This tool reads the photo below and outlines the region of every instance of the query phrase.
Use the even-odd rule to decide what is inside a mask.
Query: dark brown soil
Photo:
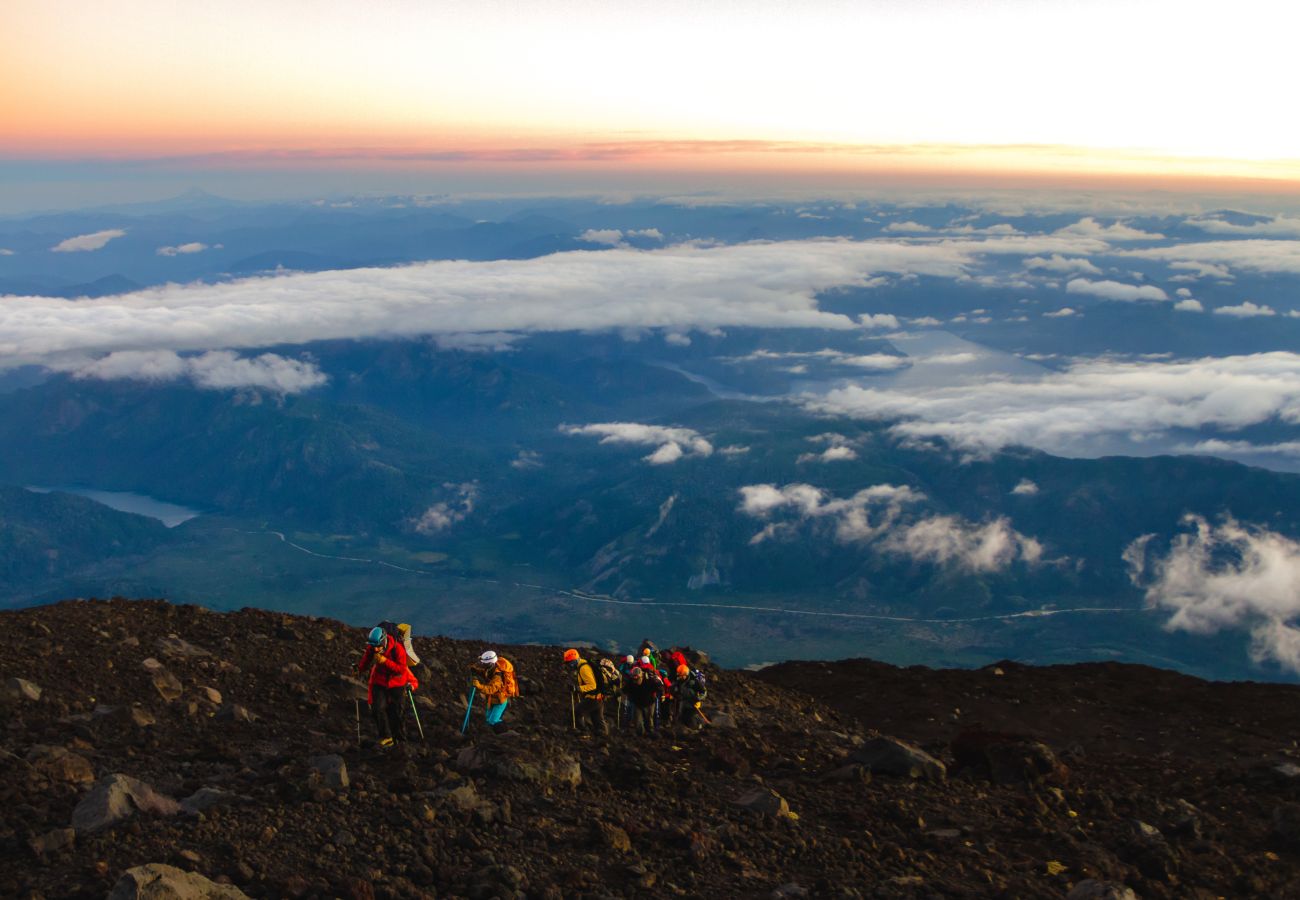
[[[782,887],[797,896],[1060,898],[1087,877],[1126,884],[1142,897],[1300,897],[1300,769],[1283,766],[1300,753],[1300,688],[1256,684],[1212,684],[1152,669],[1114,665],[963,671],[899,669],[865,661],[784,664],[756,674],[709,669],[711,728],[670,738],[586,737],[570,732],[568,687],[555,647],[500,647],[533,690],[506,713],[507,733],[493,734],[477,719],[464,739],[458,733],[465,706],[466,667],[484,646],[435,638],[417,640],[425,740],[388,752],[356,739],[354,688],[344,680],[358,658],[364,634],[339,622],[248,610],[224,615],[155,601],[78,602],[0,614],[0,686],[17,676],[42,688],[40,700],[6,699],[0,707],[0,897],[104,897],[126,868],[156,861],[232,883],[252,897],[766,897]],[[236,796],[197,815],[135,815],[60,849],[40,839],[67,827],[89,780],[126,773],[179,800],[211,787]],[[868,772],[862,754],[878,731],[917,744],[951,767],[945,782]],[[779,793],[796,816],[758,814],[733,802],[757,788]],[[346,762],[350,786],[330,786],[310,760],[335,753]],[[180,684],[180,697],[165,699],[143,661],[156,658]],[[40,746],[65,748],[88,761],[89,770],[47,764]],[[166,653],[170,635],[209,652],[199,657]],[[234,704],[254,714],[253,722],[228,717]]]

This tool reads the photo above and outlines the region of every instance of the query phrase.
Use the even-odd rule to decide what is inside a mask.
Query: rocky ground
[[[1007,663],[977,671],[899,669],[865,661],[784,664],[754,674],[709,668],[711,728],[679,736],[590,738],[570,732],[568,692],[555,647],[497,647],[515,663],[528,691],[506,715],[512,729],[494,735],[478,719],[461,738],[467,665],[484,647],[440,638],[417,638],[425,741],[387,752],[356,736],[357,683],[349,677],[363,643],[363,631],[332,621],[249,610],[224,615],[156,601],[74,602],[0,615],[0,897],[529,897],[716,896],[1189,898],[1300,897],[1300,688],[1259,684],[1214,684],[1155,670],[1117,665],[1029,668]]]

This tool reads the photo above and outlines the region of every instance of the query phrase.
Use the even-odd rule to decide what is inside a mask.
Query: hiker
[[[632,711],[630,707],[630,702],[624,694],[618,698],[617,713],[617,724],[619,728],[630,726],[632,721]],[[618,668],[619,684],[625,688],[631,673],[636,666],[637,660],[633,654],[627,654]]]
[[[662,693],[662,685],[643,668],[638,667],[631,670],[624,683],[623,691],[629,705],[629,718],[640,735],[652,735],[655,730],[654,714],[656,702]]]
[[[395,741],[405,741],[404,718],[408,700],[407,691],[418,688],[418,682],[409,669],[407,654],[402,642],[397,640],[382,626],[375,626],[368,635],[366,649],[357,668],[358,674],[364,674],[369,668],[368,687],[368,700],[382,747],[391,747]]]
[[[578,654],[576,649],[571,648],[564,651],[563,662],[569,669],[574,679],[572,700],[575,706],[572,712],[574,727],[581,731],[586,731],[589,724],[592,733],[609,734],[604,715],[604,698],[599,685],[595,668]]]
[[[677,679],[677,705],[679,711],[677,721],[683,726],[689,729],[699,728],[699,721],[703,715],[700,710],[701,705],[707,694],[707,688],[704,676],[699,670],[691,670],[685,663],[679,665],[676,671]]]
[[[496,732],[511,698],[518,696],[519,692],[513,666],[510,662],[489,648],[481,654],[476,667],[479,677],[470,676],[472,683],[477,692],[483,696],[485,704],[485,723]]]

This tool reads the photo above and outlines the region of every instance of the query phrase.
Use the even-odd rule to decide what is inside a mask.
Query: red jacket
[[[371,665],[376,655],[374,647],[368,645],[358,667],[358,672],[363,673],[370,666],[368,701],[373,704],[374,691],[376,687],[387,689],[409,686],[413,689],[418,688],[418,682],[409,669],[407,653],[401,643],[395,640],[390,636],[386,636],[386,644],[383,652],[384,662]]]

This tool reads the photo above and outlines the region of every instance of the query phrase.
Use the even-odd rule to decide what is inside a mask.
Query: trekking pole
[[[359,698],[354,698],[356,726],[356,737],[358,750],[361,750],[361,733],[359,707]]]
[[[476,691],[476,686],[472,686],[467,707],[465,718],[461,730],[461,734],[464,734],[467,728],[471,714]]]
[[[571,721],[572,727],[575,731],[577,730],[576,721],[576,706],[575,693],[571,691],[570,697],[571,699]]]
[[[425,740],[425,737],[413,694],[413,692],[408,685],[406,691],[413,713],[422,742]]]
[[[706,724],[711,726],[712,724],[706,715],[697,706],[696,712],[705,723]]]

